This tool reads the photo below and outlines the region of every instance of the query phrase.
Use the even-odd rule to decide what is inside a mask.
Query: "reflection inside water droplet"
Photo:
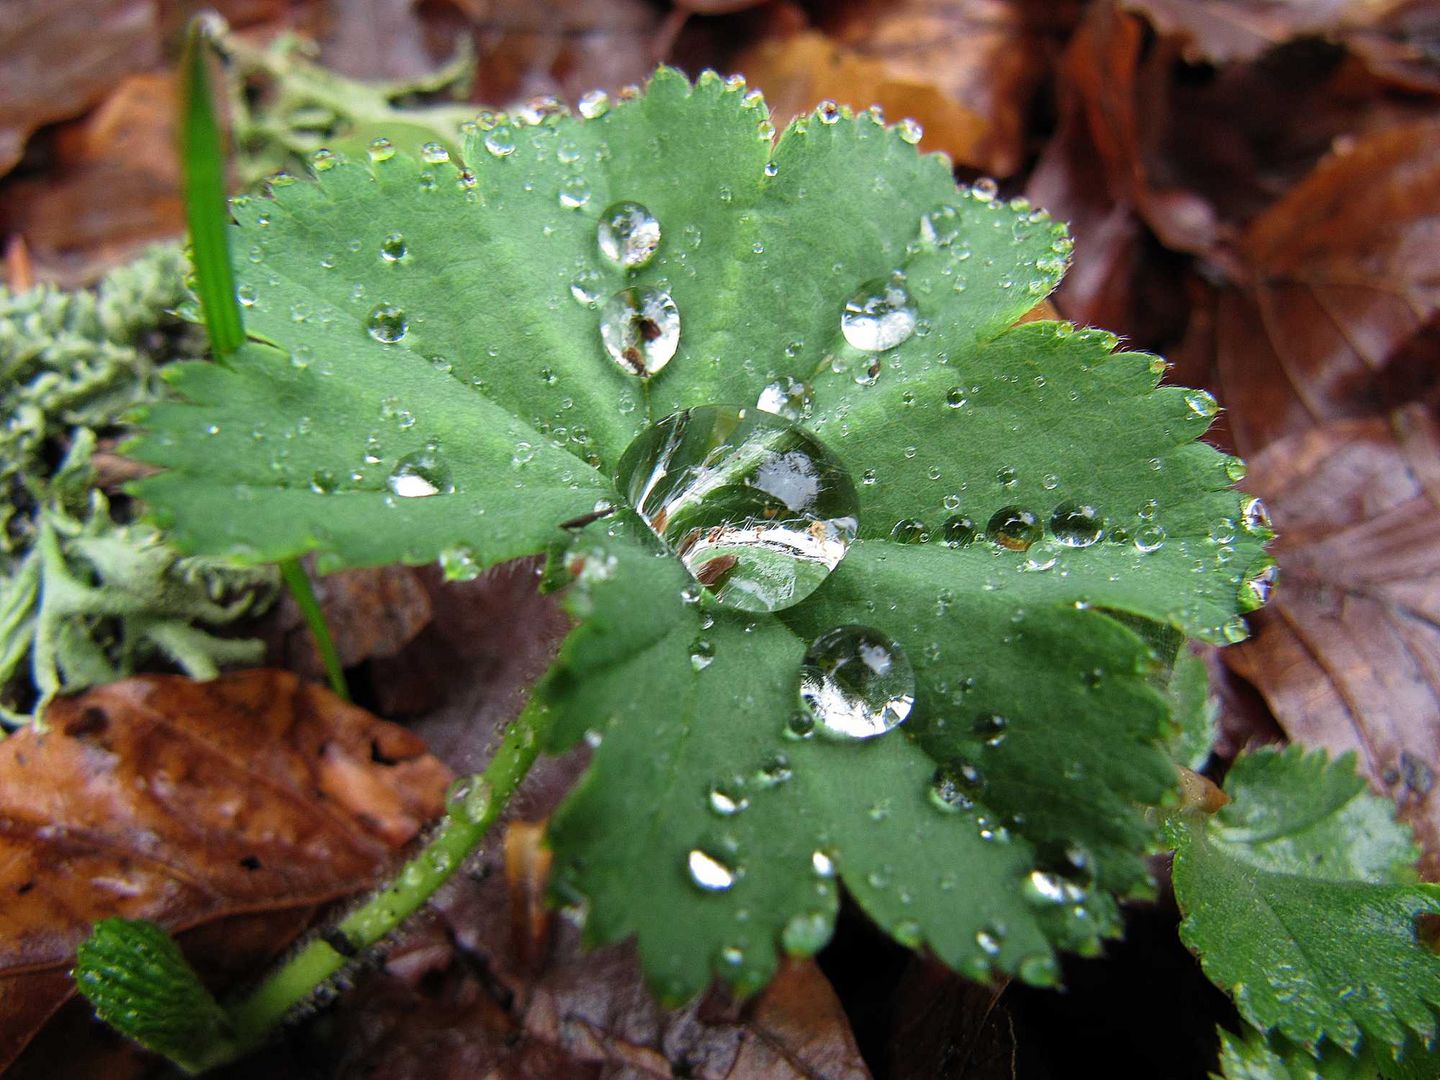
[[[891,731],[907,718],[914,700],[915,680],[913,669],[902,647],[880,631],[864,626],[850,625],[835,628],[815,639],[802,660],[799,695],[802,707],[814,716],[821,730],[833,736],[858,739],[869,738]]]
[[[722,604],[752,611],[774,611],[798,603],[817,588],[844,556],[857,531],[858,501],[852,481],[838,459],[812,435],[785,419],[763,412],[723,406],[703,406],[670,416],[639,435],[620,459],[616,482],[648,526]]]
[[[617,292],[601,309],[599,326],[602,342],[608,354],[623,370],[646,379],[662,370],[677,351],[680,332],[680,314],[669,293],[650,287],[634,287]]]
[[[879,352],[896,347],[913,335],[917,321],[916,310],[900,274],[887,279],[879,279],[866,283],[847,301],[841,316],[841,332],[850,345],[867,352]]]
[[[604,211],[597,226],[597,238],[599,249],[605,258],[622,269],[631,270],[645,266],[652,260],[661,242],[661,225],[648,209],[639,203],[623,201],[614,204]]]
[[[1095,507],[1068,501],[1055,509],[1050,520],[1051,531],[1058,542],[1071,547],[1088,547],[1099,541],[1103,534],[1103,522],[1100,513]]]
[[[1016,506],[1007,506],[994,513],[987,526],[987,534],[992,541],[1005,548],[1014,551],[1026,551],[1042,536],[1043,530],[1034,513]]]

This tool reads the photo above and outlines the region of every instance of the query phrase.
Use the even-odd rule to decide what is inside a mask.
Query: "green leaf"
[[[161,927],[148,921],[108,918],[96,924],[90,937],[78,946],[74,976],[77,986],[103,1020],[148,1049],[167,1056],[189,1072],[202,1071],[208,1058],[220,1051],[228,1038],[228,1022],[222,1009],[199,980],[177,946]]]
[[[1393,806],[1365,792],[1350,756],[1329,763],[1322,752],[1306,755],[1294,748],[1241,756],[1225,786],[1234,800],[1210,822],[1186,821],[1175,825],[1174,888],[1183,913],[1181,938],[1199,954],[1208,976],[1233,995],[1244,1018],[1262,1031],[1275,1030],[1313,1051],[1325,1039],[1353,1053],[1363,1037],[1375,1045],[1399,1049],[1411,1035],[1428,1040],[1435,1034],[1434,1006],[1440,1005],[1440,960],[1417,938],[1416,919],[1440,910],[1440,886],[1413,883],[1415,851],[1407,830],[1393,821]]]
[[[382,147],[368,164],[324,158],[314,183],[279,183],[269,200],[237,201],[239,276],[252,342],[223,370],[197,363],[174,371],[181,402],[153,406],[135,454],[169,470],[137,487],[181,545],[261,561],[315,551],[322,568],[406,560],[478,566],[554,549],[578,580],[566,600],[579,623],[546,685],[560,747],[589,731],[600,744],[586,780],[553,823],[559,873],[600,941],[638,934],[650,977],[673,998],[695,992],[715,970],[745,989],[764,980],[781,948],[812,952],[828,935],[835,884],[813,870],[828,859],[882,926],[976,975],[995,969],[1053,982],[1052,946],[1092,951],[1116,926],[1114,895],[1144,893],[1148,829],[1138,806],[1167,799],[1175,780],[1160,743],[1172,733],[1162,677],[1181,634],[1237,638],[1241,587],[1268,534],[1228,486],[1233,464],[1196,440],[1214,411],[1209,397],[1157,386],[1157,360],[1114,351],[1113,336],[1052,323],[1010,326],[1060,280],[1069,239],[1043,212],[953,184],[949,167],[873,119],[823,111],[790,126],[776,143],[760,99],[710,74],[695,83],[662,68],[643,94],[590,119],[486,117],[467,139],[462,167],[437,145],[415,160]],[[646,425],[684,407],[752,404],[772,386],[785,390],[857,481],[861,541],[812,597],[777,616],[720,611],[626,510],[577,534],[568,528],[621,501],[612,479],[622,452]],[[906,649],[917,676],[914,712],[899,732],[861,745],[785,740],[803,653],[816,635],[852,622],[875,626]],[[599,337],[598,301],[629,285],[666,288],[681,315],[678,351],[662,371],[642,383],[608,358]],[[1012,504],[1046,522],[1065,504],[1092,507],[1099,535],[1044,538],[1027,551],[945,542],[948,517],[969,514],[980,526]],[[913,336],[880,354],[858,353],[841,332],[841,311],[864,285],[900,274],[917,310]],[[625,273],[602,258],[596,240],[600,213],[621,199],[644,204],[662,224],[654,261]],[[979,772],[969,808],[942,812],[926,794],[934,774],[961,761]],[[702,890],[690,879],[690,852],[749,865],[728,889]],[[754,793],[742,814],[716,814],[709,792],[739,776]],[[409,497],[393,477],[424,459],[426,497]]]
[[[1224,1080],[1409,1080],[1431,1080],[1440,1073],[1440,1054],[1413,1041],[1409,1043],[1398,1061],[1385,1054],[1377,1057],[1367,1050],[1353,1056],[1333,1046],[1324,1046],[1317,1056],[1278,1035],[1267,1036],[1248,1028],[1243,1039],[1221,1029],[1221,1064]]]
[[[1205,662],[1197,653],[1182,647],[1169,674],[1167,690],[1178,731],[1169,744],[1170,757],[1179,764],[1198,771],[1208,759],[1217,736],[1218,701],[1210,694],[1209,678]]]
[[[1145,830],[1123,795],[1138,788],[1154,799],[1171,775],[1162,757],[1139,743],[1127,745],[1126,712],[1159,721],[1159,700],[1139,672],[1144,651],[1129,632],[1097,614],[1066,609],[1036,623],[1031,664],[1024,649],[997,649],[996,686],[1009,681],[1013,665],[1041,682],[1022,692],[1026,701],[1058,700],[1035,720],[1075,722],[1071,707],[1081,695],[1093,695],[1093,711],[1059,745],[1102,773],[1086,785],[1049,770],[1043,736],[1020,725],[1005,736],[1016,747],[1014,768],[998,767],[972,811],[943,811],[929,795],[937,760],[907,724],[894,736],[853,743],[786,737],[786,723],[797,706],[797,667],[808,642],[775,621],[697,603],[692,582],[676,563],[626,535],[644,528],[636,524],[613,539],[581,543],[569,557],[577,581],[566,602],[582,623],[566,642],[558,666],[540,690],[559,719],[553,736],[558,749],[590,727],[598,746],[585,780],[550,823],[560,897],[588,905],[587,936],[597,942],[637,936],[653,983],[669,1000],[685,999],[718,973],[745,991],[761,987],[774,970],[778,950],[812,953],[828,939],[835,909],[835,874],[874,918],[907,945],[925,944],[952,966],[983,978],[994,968],[1047,984],[1056,978],[1051,946],[1091,952],[1118,926],[1113,902],[1087,880],[1097,874],[1108,887],[1139,885]],[[1044,671],[1056,647],[1074,652],[1068,634],[1089,635],[1075,662],[1128,649],[1137,672],[1088,688],[1067,664],[1052,675]],[[1110,740],[1103,754],[1089,740]]]

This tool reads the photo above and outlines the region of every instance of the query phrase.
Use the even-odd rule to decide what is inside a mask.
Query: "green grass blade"
[[[184,198],[196,287],[212,347],[218,358],[234,352],[245,339],[229,248],[229,217],[225,192],[224,160],[219,129],[214,110],[207,67],[207,34],[204,18],[197,18],[190,23],[182,63],[180,147]]]

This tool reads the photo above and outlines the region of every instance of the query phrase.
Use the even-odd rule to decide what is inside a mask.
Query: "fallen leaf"
[[[7,183],[5,193],[6,228],[25,237],[39,277],[73,285],[94,276],[96,266],[112,266],[155,240],[177,236],[184,230],[174,132],[175,86],[169,74],[146,73],[126,77],[92,114],[56,133],[52,166],[43,176],[16,176]]]
[[[312,575],[312,585],[344,667],[349,668],[371,659],[396,657],[424,628],[431,619],[431,601],[417,570],[405,565],[339,571],[322,577]],[[273,615],[274,635],[272,654],[278,665],[320,682],[325,676],[311,633],[292,597],[287,594]]]
[[[171,675],[134,678],[54,702],[47,713],[50,731],[23,730],[0,743],[0,946],[0,1069],[18,1053],[40,1023],[72,993],[66,969],[94,921],[110,915],[154,919],[174,932],[238,915],[307,909],[369,887],[441,807],[449,774],[416,737],[282,671],[251,670],[202,684]]]
[[[703,1080],[865,1080],[869,1076],[835,994],[813,961],[789,961],[760,995],[743,1005],[716,990],[681,1010],[661,1010],[645,988],[631,949],[611,946],[578,957],[578,933],[568,932],[563,956],[506,1006],[469,965],[456,962],[443,928],[432,926],[415,932],[383,972],[368,976],[336,1007],[330,1039],[337,1078],[382,1077],[393,1079],[475,1076],[517,1078],[538,1076],[668,1078],[679,1074]]]
[[[8,172],[19,161],[30,133],[47,124],[77,115],[106,95],[119,78],[157,63],[160,57],[155,4],[147,0],[80,0],[58,5],[46,0],[6,0],[0,16],[0,176]]]
[[[1343,42],[1353,35],[1384,26],[1407,8],[1414,8],[1413,0],[1306,0],[1302,3],[1277,3],[1272,0],[1122,0],[1126,8],[1144,14],[1160,33],[1182,40],[1187,60],[1219,62],[1252,60],[1276,46],[1303,36],[1324,37]]]
[[[506,0],[431,0],[432,32],[443,30],[446,36],[468,29],[477,48],[477,77],[472,99],[502,106],[542,95],[555,95],[572,103],[583,93],[601,87],[614,91],[624,84],[643,82],[660,58],[655,48],[664,14],[659,6],[640,0],[534,0],[520,5]]]
[[[737,55],[733,65],[764,91],[780,125],[827,97],[860,110],[878,102],[892,122],[908,115],[925,127],[922,149],[948,152],[959,163],[1000,178],[1016,173],[1026,158],[1025,126],[1032,100],[1048,70],[1047,40],[1066,34],[1074,23],[1078,6],[1069,2],[1045,5],[994,0],[869,0],[817,9],[818,28],[788,38],[763,42]]]
[[[1268,502],[1280,536],[1274,547],[1281,575],[1270,605],[1251,617],[1254,638],[1224,653],[1229,664],[1262,693],[1290,739],[1336,753],[1358,750],[1360,767],[1378,790],[1394,796],[1424,846],[1427,877],[1440,872],[1440,794],[1433,791],[1440,764],[1440,542],[1440,428],[1421,406],[1413,406],[1384,418],[1335,421],[1275,442],[1253,461],[1253,489]]]
[[[1337,419],[1366,415],[1421,395],[1437,374],[1411,367],[1391,373],[1390,360],[1440,309],[1440,121],[1406,124],[1373,134],[1330,156],[1250,226],[1241,248],[1247,279],[1220,296],[1215,328],[1214,378],[1230,408],[1229,426],[1239,452],[1249,455],[1284,434]]]

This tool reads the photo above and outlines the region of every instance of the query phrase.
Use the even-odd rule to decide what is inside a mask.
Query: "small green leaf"
[[[132,1040],[171,1059],[189,1072],[202,1071],[208,1061],[223,1054],[229,1038],[229,1027],[224,1012],[192,970],[177,945],[159,925],[143,920],[109,918],[97,923],[90,937],[78,947],[74,978],[81,993],[89,1000],[97,1015]]]
[[[1283,752],[1263,751],[1239,758],[1225,787],[1234,800],[1210,822],[1186,821],[1175,824],[1174,888],[1183,913],[1181,939],[1198,952],[1208,976],[1234,996],[1243,1017],[1263,1032],[1274,1030],[1314,1051],[1325,1039],[1352,1053],[1364,1037],[1374,1046],[1399,1050],[1409,1037],[1432,1038],[1436,1030],[1434,1008],[1440,1005],[1440,961],[1417,937],[1416,918],[1440,911],[1440,886],[1416,884],[1409,864],[1415,853],[1408,831],[1393,821],[1393,806],[1367,793],[1348,756],[1330,764],[1321,751],[1307,756],[1296,747]]]
[[[1431,1080],[1440,1073],[1440,1054],[1411,1039],[1398,1061],[1385,1054],[1377,1057],[1367,1050],[1352,1055],[1334,1046],[1324,1046],[1317,1055],[1275,1034],[1266,1036],[1250,1028],[1242,1038],[1222,1029],[1220,1062],[1224,1080],[1397,1080]]]

